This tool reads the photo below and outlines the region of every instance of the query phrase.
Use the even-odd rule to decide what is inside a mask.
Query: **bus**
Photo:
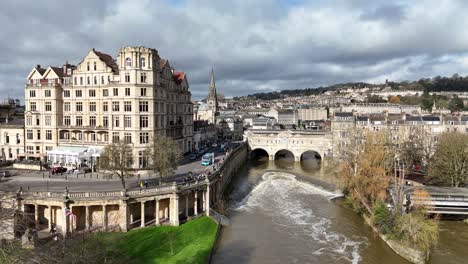
[[[203,155],[201,160],[201,164],[204,166],[208,166],[212,164],[214,159],[214,153],[207,153]]]

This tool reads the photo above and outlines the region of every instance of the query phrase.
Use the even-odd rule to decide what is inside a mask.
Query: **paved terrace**
[[[61,174],[49,175],[48,171],[32,171],[3,168],[1,169],[10,171],[13,176],[9,178],[3,178],[0,182],[0,191],[16,191],[21,187],[23,191],[42,192],[64,192],[65,188],[72,192],[119,192],[123,189],[119,178],[115,176],[112,178],[108,175],[101,173],[88,173],[72,174],[71,171]],[[200,157],[195,160],[190,160],[188,155],[182,160],[180,165],[173,175],[168,177],[164,177],[161,185],[170,185],[174,182],[180,185],[184,183],[184,178],[191,172],[194,177],[198,175],[207,175],[213,172],[214,166],[205,166],[201,165]],[[146,187],[140,188],[140,181],[149,183],[147,188],[159,186],[160,178],[153,172],[147,172],[127,179],[127,189],[131,190],[140,191],[140,189],[146,189]],[[228,152],[220,152],[218,148],[210,148],[208,152],[215,152],[215,167],[220,167]],[[236,147],[237,144],[230,147]]]
[[[210,215],[210,208],[218,202],[223,189],[235,172],[239,169],[247,155],[247,149],[244,144],[240,145],[236,144],[226,153],[217,153],[215,166],[203,167],[199,166],[200,161],[183,161],[176,174],[160,184],[151,184],[147,187],[133,187],[123,191],[118,180],[81,179],[43,178],[41,173],[37,176],[28,174],[15,176],[7,182],[1,183],[3,191],[7,191],[11,195],[4,199],[5,205],[17,206],[18,210],[22,212],[24,224],[15,228],[33,228],[39,231],[51,229],[52,224],[56,225],[61,234],[66,235],[76,232],[98,229],[105,230],[117,230],[126,231],[133,228],[151,225],[169,224],[176,226],[182,221],[186,221],[201,214]],[[195,177],[190,182],[183,178],[190,169],[194,176],[203,175],[203,177]],[[25,231],[17,229],[5,233],[12,235]],[[150,177],[142,179],[155,183],[154,179]],[[137,179],[131,179],[129,185],[135,185]]]

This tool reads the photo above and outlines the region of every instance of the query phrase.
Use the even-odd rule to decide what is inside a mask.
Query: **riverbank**
[[[407,260],[413,263],[418,264],[423,264],[427,262],[429,258],[429,254],[426,254],[421,250],[416,249],[404,244],[399,241],[391,239],[387,236],[381,233],[368,216],[363,215],[365,222],[372,228],[374,232],[378,234],[381,239],[396,253]]]
[[[120,256],[124,255],[130,258],[130,263],[153,263],[164,264],[177,263],[204,264],[208,261],[211,250],[214,245],[216,235],[218,227],[216,223],[208,217],[200,217],[177,227],[171,226],[166,226],[150,227],[132,230],[126,233],[102,233],[91,239],[104,239],[109,248],[114,248],[117,253],[110,256],[112,263],[119,263]]]

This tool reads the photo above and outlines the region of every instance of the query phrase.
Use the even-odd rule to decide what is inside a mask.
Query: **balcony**
[[[64,145],[75,145],[73,146],[80,145],[93,145],[104,146],[109,144],[110,143],[109,141],[99,140],[92,141],[86,140],[69,139],[65,139],[61,138],[63,139],[59,139],[59,144]]]
[[[109,127],[99,126],[76,126],[59,125],[59,129],[74,130],[98,130],[105,131],[109,130]]]

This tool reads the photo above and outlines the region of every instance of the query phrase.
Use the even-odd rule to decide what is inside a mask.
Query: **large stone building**
[[[143,151],[153,138],[162,135],[173,137],[185,153],[191,151],[193,142],[192,134],[193,126],[191,95],[186,75],[182,72],[175,72],[167,60],[161,58],[156,49],[141,47],[122,47],[115,60],[109,55],[92,49],[76,67],[67,63],[61,67],[53,67],[43,68],[39,65],[33,68],[27,78],[25,93],[25,104],[26,156],[44,160],[48,152],[55,153],[48,157],[50,163],[59,164],[66,166],[77,166],[76,162],[67,159],[75,146],[78,152],[82,152],[84,147],[94,147],[95,155],[79,160],[83,163],[98,162],[99,150],[112,142],[123,141],[132,145],[136,168],[144,168],[146,163]],[[59,147],[67,147],[67,153],[59,154],[53,149]]]

